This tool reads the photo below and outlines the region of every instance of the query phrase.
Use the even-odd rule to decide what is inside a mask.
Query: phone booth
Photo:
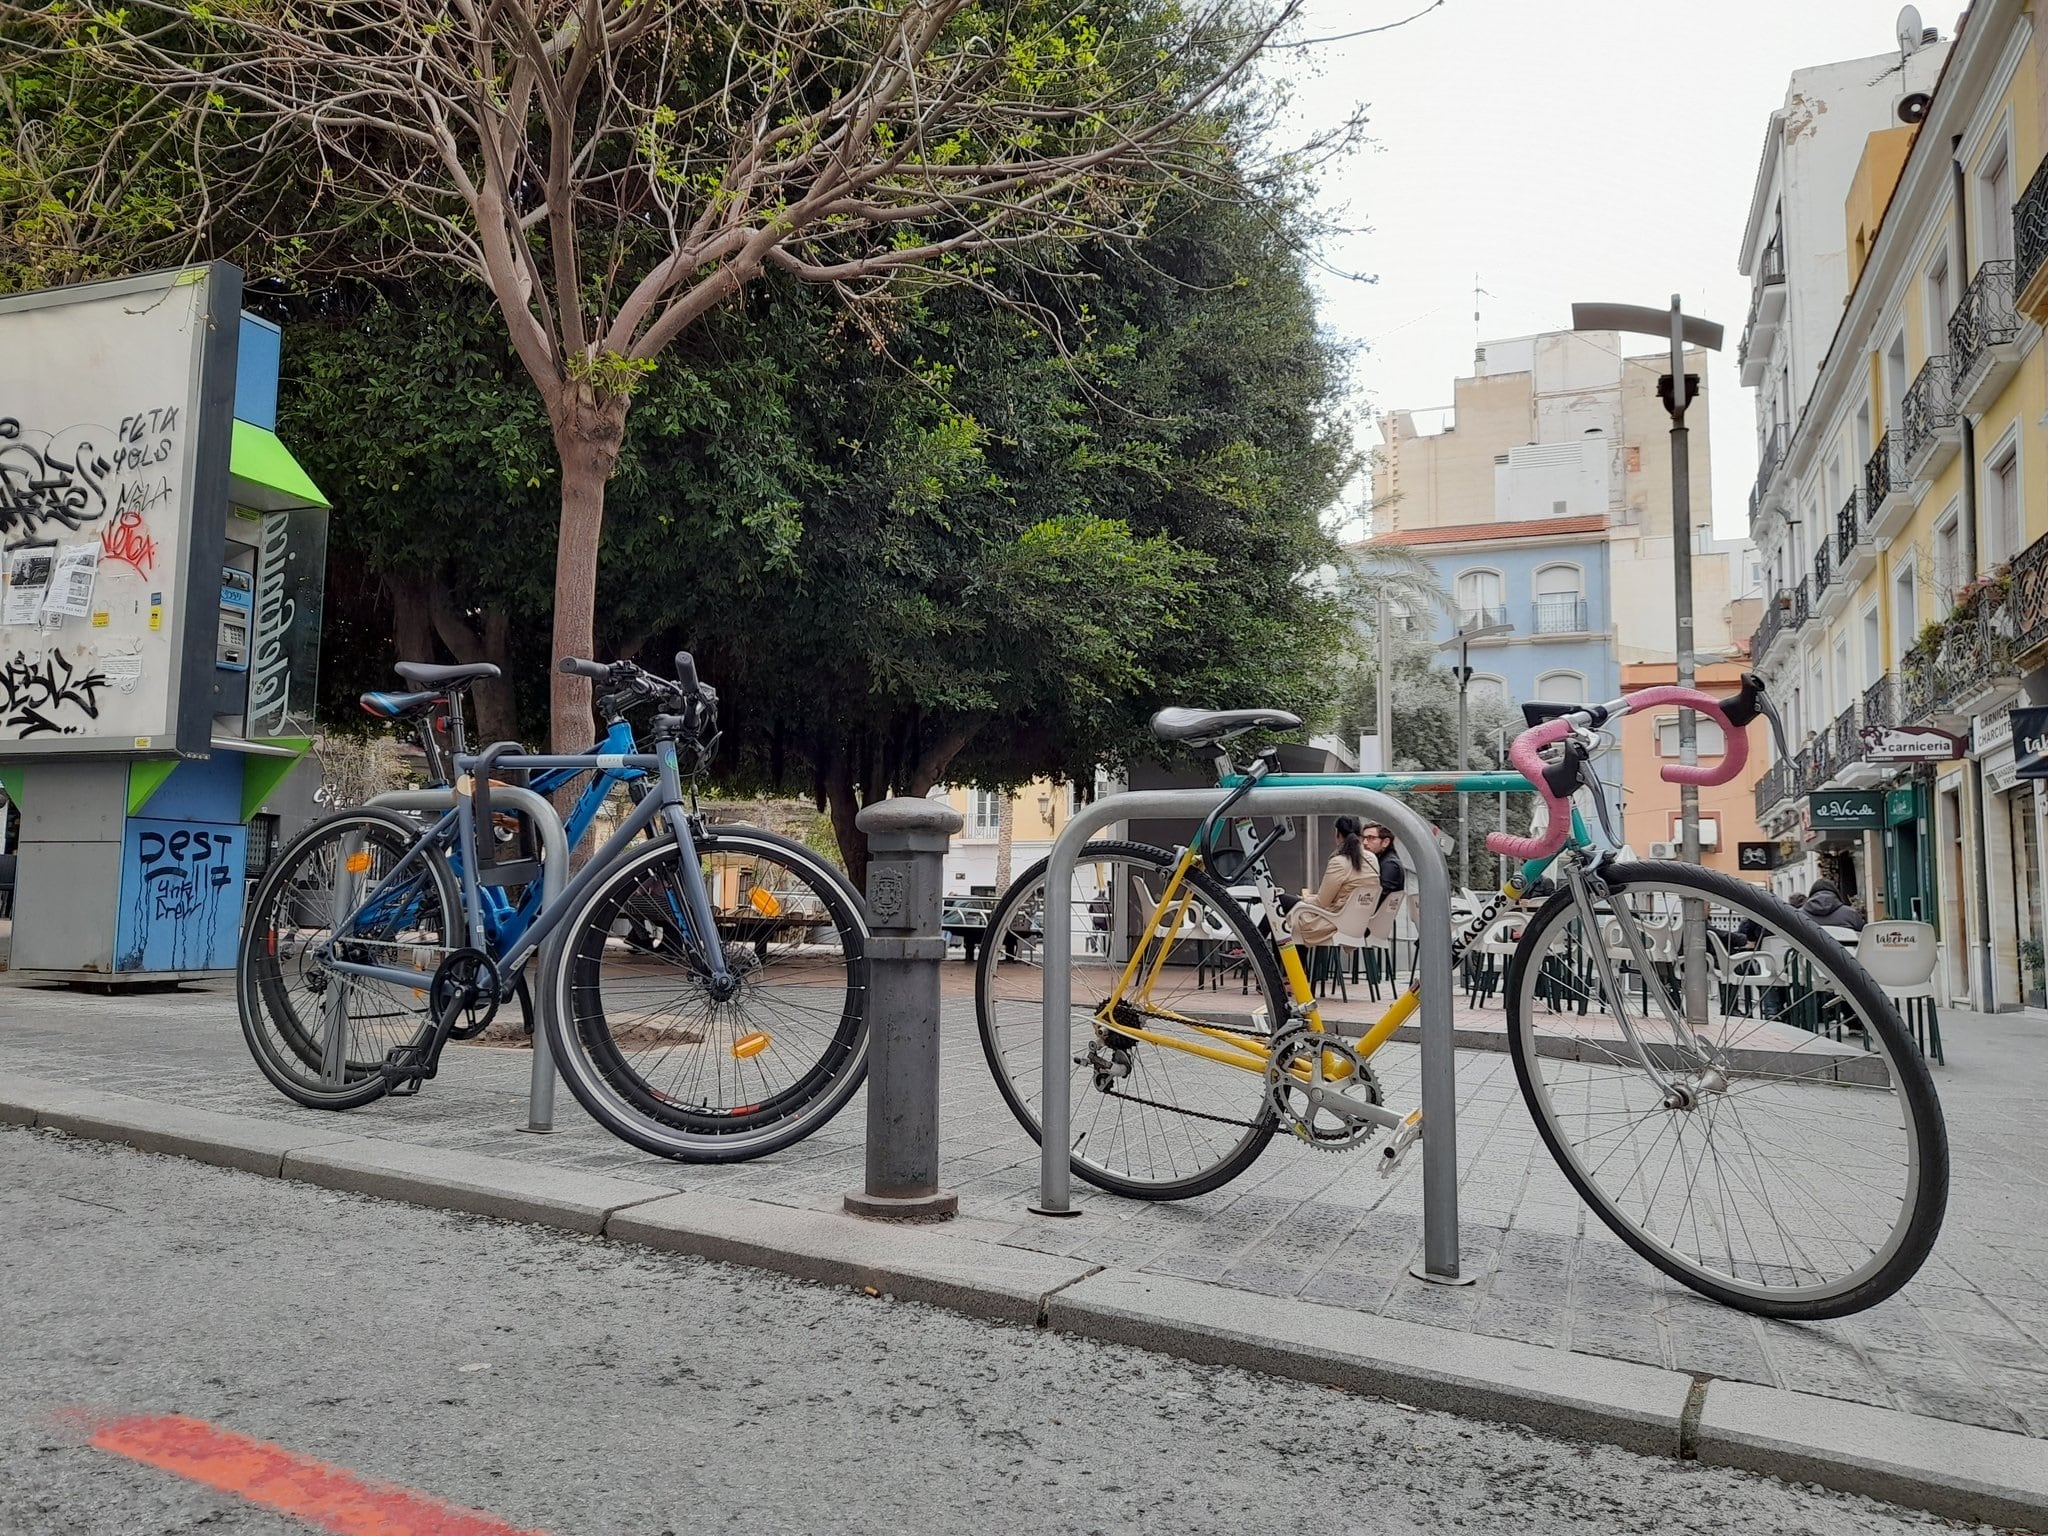
[[[21,812],[11,965],[14,970],[99,985],[159,981],[231,971],[244,903],[249,820],[311,745],[324,586],[328,502],[275,435],[280,336],[276,326],[240,312],[241,273],[218,263],[0,298],[0,784]]]

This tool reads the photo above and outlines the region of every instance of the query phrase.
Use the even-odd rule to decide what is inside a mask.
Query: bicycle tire
[[[1767,893],[1720,872],[1662,862],[1606,865],[1605,924],[1615,924],[1618,901],[1645,935],[1641,913],[1663,903],[1666,962],[1645,950],[1655,980],[1636,966],[1618,926],[1595,934],[1626,997],[1642,996],[1646,1051],[1689,1103],[1671,1104],[1636,1052],[1594,1013],[1608,990],[1569,888],[1561,887],[1529,923],[1514,956],[1507,1030],[1516,1073],[1540,1135],[1570,1183],[1615,1236],[1674,1280],[1726,1305],[1777,1319],[1818,1320],[1860,1312],[1894,1293],[1920,1269],[1938,1234],[1946,1206],[1950,1158],[1943,1119],[1927,1066],[1883,991],[1813,920]],[[1757,922],[1784,950],[1781,986],[1734,980],[1733,956],[1710,945],[1705,1019],[1690,1026],[1697,1048],[1680,1046],[1648,1000],[1653,985],[1682,1010],[1683,954],[1678,915],[1691,898]],[[1860,1031],[1869,1052],[1852,1052],[1842,1037]],[[1647,1150],[1631,1172],[1625,1154],[1638,1145]]]
[[[1071,1078],[1071,1167],[1075,1175],[1100,1188],[1132,1198],[1161,1201],[1190,1198],[1225,1185],[1249,1168],[1270,1143],[1277,1123],[1266,1101],[1264,1076],[1164,1047],[1104,1033],[1093,1014],[1108,994],[1078,965],[1074,975],[1073,1039],[1129,1052],[1127,1090],[1099,1082],[1092,1068],[1077,1064]],[[982,1049],[1003,1100],[1035,1143],[1042,1143],[1042,1125],[1035,1104],[1043,1091],[1030,1086],[1042,1078],[1042,969],[1015,955],[1004,959],[1013,935],[1031,932],[1031,902],[1042,904],[1048,860],[1039,860],[1014,881],[991,915],[976,973],[976,1014]],[[1260,1007],[1235,1010],[1262,1026],[1236,1031],[1269,1040],[1274,1021],[1285,1019],[1287,994],[1272,945],[1223,886],[1197,867],[1187,877],[1237,949],[1247,991],[1255,979]],[[1180,858],[1179,852],[1131,842],[1101,841],[1083,846],[1076,872],[1117,864],[1131,873],[1111,876],[1101,890],[1133,893],[1150,878],[1149,890],[1160,893]],[[1106,936],[1101,978],[1115,986],[1114,938]],[[1022,981],[1013,987],[1000,974],[1007,968],[1019,972]],[[1196,955],[1198,990],[1204,962]]]
[[[324,847],[355,840],[378,847],[391,865],[421,839],[419,826],[396,813],[365,807],[331,815],[301,833],[272,860],[251,900],[237,954],[236,991],[241,1028],[254,1060],[272,1085],[306,1107],[335,1110],[354,1109],[385,1095],[390,1085],[381,1070],[386,1049],[411,1040],[425,1016],[431,967],[422,970],[422,984],[408,1000],[396,986],[339,979],[342,998],[377,999],[376,1029],[359,1026],[357,1015],[344,1004],[349,1038],[341,1046],[341,1082],[326,1069],[326,1026],[308,1017],[302,1002],[324,1000],[338,979],[309,959],[323,929],[300,920],[278,923],[278,916],[312,919],[319,913],[279,913],[280,903],[297,899],[287,886]],[[425,850],[412,889],[395,892],[390,923],[407,922],[412,936],[369,939],[430,953],[447,951],[451,925],[459,928],[460,898],[453,873],[439,849]],[[374,856],[364,878],[379,879]],[[295,980],[303,985],[303,998],[293,997]]]
[[[844,878],[804,845],[763,830],[709,827],[695,840],[702,861],[730,854],[772,861],[800,874],[833,930],[824,959],[787,952],[778,1024],[767,1028],[765,983],[747,982],[740,998],[758,997],[747,1017],[740,999],[706,1005],[699,1023],[675,1030],[676,1009],[651,1010],[615,1032],[605,1004],[604,962],[615,940],[644,967],[661,942],[632,929],[637,922],[659,926],[671,920],[648,912],[649,890],[667,891],[678,851],[673,840],[636,847],[578,899],[544,949],[536,990],[556,1067],[583,1108],[617,1137],[645,1151],[683,1162],[732,1162],[764,1156],[801,1140],[834,1117],[866,1078],[868,1045],[866,915]],[[645,1066],[663,1063],[679,1044],[713,1045],[686,1085],[681,1069],[664,1085],[652,1081]],[[757,956],[748,976],[767,970],[770,962],[758,937],[725,940],[728,957]],[[702,1075],[705,1061],[714,1065],[730,1099],[747,1087],[747,1102],[712,1102]],[[637,1031],[663,1050],[659,1058],[629,1048]],[[756,1031],[768,1035],[769,1045],[744,1058],[739,1053]],[[804,990],[835,995],[836,1002],[806,1003],[798,994]],[[684,998],[691,983],[685,973],[672,980]],[[824,1024],[807,1026],[793,1015],[815,1013]],[[739,1066],[729,1067],[715,1058],[721,1045]],[[623,979],[612,988],[615,1001],[627,990]],[[786,1078],[777,1085],[771,1074],[786,1067]]]

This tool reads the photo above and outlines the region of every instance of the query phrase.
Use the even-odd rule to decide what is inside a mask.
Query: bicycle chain
[[[1248,1121],[1191,1109],[1178,1105],[1161,1103],[1144,1097],[1097,1085],[1094,1090],[1100,1095],[1207,1121],[1257,1130],[1262,1122]],[[1215,1023],[1207,1026],[1228,1033],[1270,1044],[1275,1037],[1272,1033]],[[1075,1058],[1075,1065],[1090,1065],[1086,1055]]]

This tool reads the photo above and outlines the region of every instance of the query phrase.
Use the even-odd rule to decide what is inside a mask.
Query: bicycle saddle
[[[407,718],[424,712],[436,705],[446,701],[446,695],[438,689],[418,692],[402,693],[371,691],[359,695],[359,702],[365,712],[377,717],[387,719]]]
[[[1180,707],[1159,710],[1149,721],[1153,734],[1163,740],[1190,743],[1218,741],[1261,726],[1286,731],[1299,729],[1304,722],[1290,712],[1274,709],[1257,709],[1214,711]]]
[[[442,688],[500,676],[500,668],[487,663],[452,665],[439,665],[411,662],[400,662],[393,668],[402,679],[421,688]]]

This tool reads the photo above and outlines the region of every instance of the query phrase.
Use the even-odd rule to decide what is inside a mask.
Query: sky
[[[1894,50],[1897,0],[1446,0],[1409,24],[1378,34],[1290,51],[1295,139],[1339,122],[1360,101],[1368,105],[1368,144],[1324,176],[1322,206],[1358,232],[1326,240],[1316,251],[1322,322],[1338,338],[1353,345],[1353,406],[1363,410],[1449,406],[1453,377],[1471,373],[1475,341],[1568,328],[1573,301],[1609,301],[1665,307],[1677,292],[1687,312],[1723,324],[1727,339],[1710,372],[1712,478],[1716,533],[1742,536],[1756,463],[1753,393],[1741,386],[1734,361],[1750,297],[1736,262],[1769,114],[1781,105],[1792,69]],[[1311,0],[1308,37],[1333,36],[1411,16],[1428,0]],[[1920,7],[1924,22],[1950,37],[1962,0]]]

